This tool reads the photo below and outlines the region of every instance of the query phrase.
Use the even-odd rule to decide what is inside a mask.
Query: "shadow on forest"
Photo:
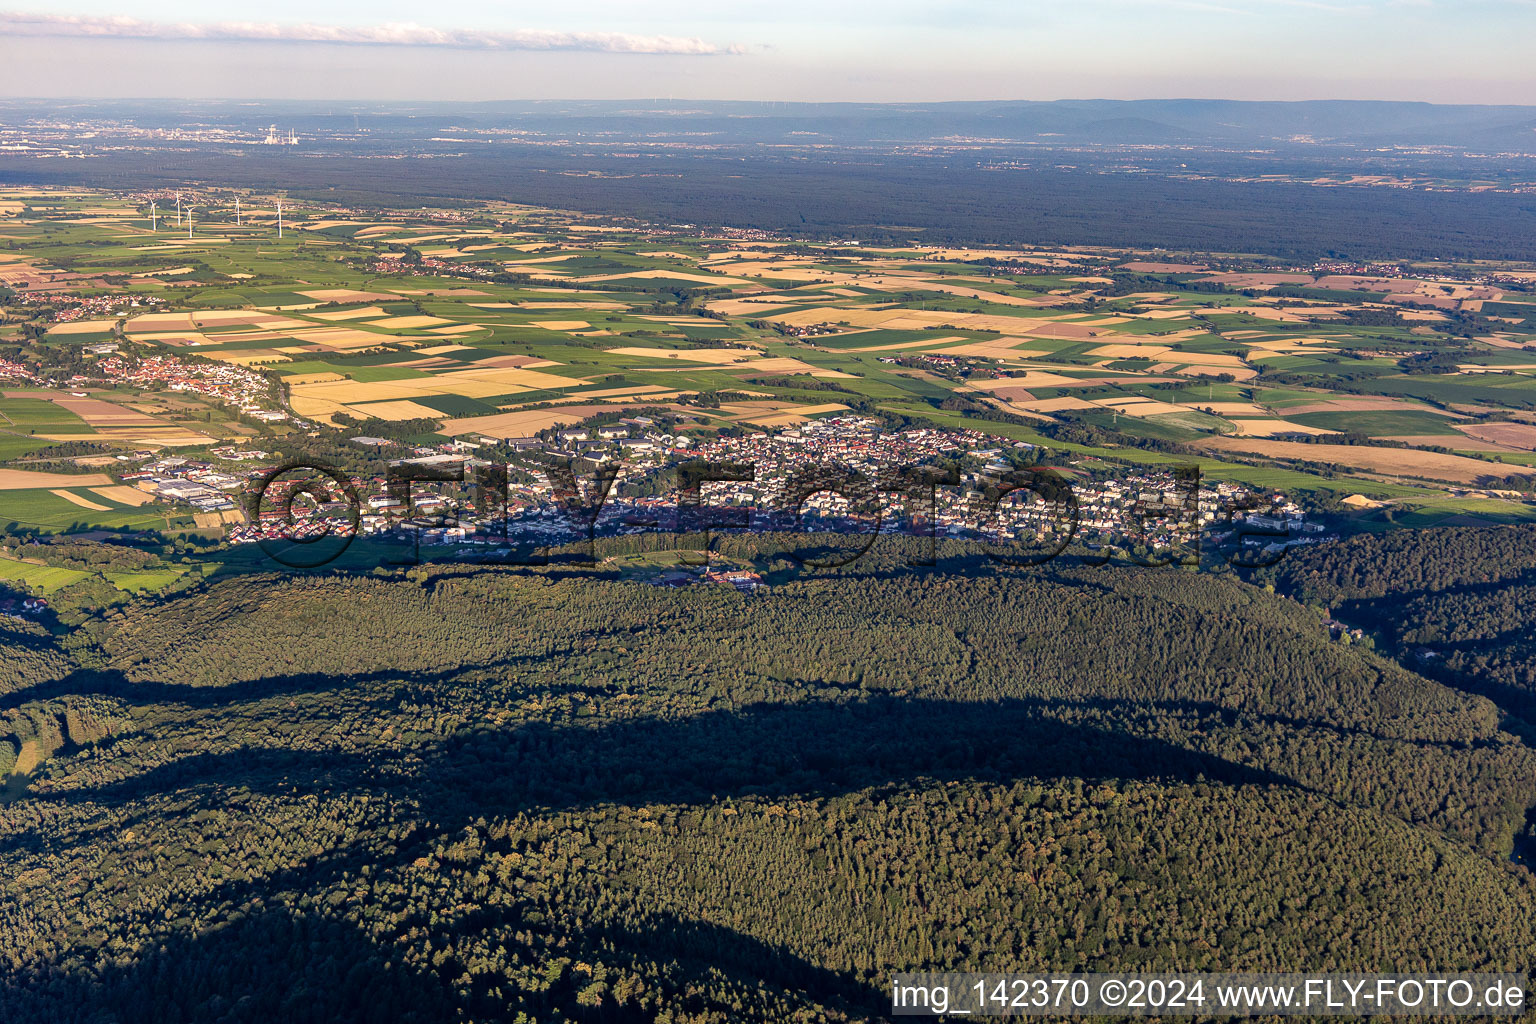
[[[383,745],[378,755],[254,746],[184,757],[119,782],[45,796],[56,802],[116,804],[147,795],[174,792],[205,795],[210,807],[219,805],[221,791],[236,789],[289,796],[346,787],[378,790],[457,817],[567,809],[594,803],[704,803],[744,796],[828,796],[866,787],[897,786],[916,779],[1007,781],[1017,778],[1147,779],[1296,785],[1293,780],[1120,729],[1107,716],[1103,725],[1067,722],[1050,714],[1062,701],[1015,699],[981,702],[877,697],[851,702],[766,703],[672,719],[530,721],[515,725],[468,727],[434,745],[416,749],[410,770],[399,767],[399,751]],[[1163,702],[1152,706],[1105,700],[1080,704],[1107,712],[1154,708],[1164,714],[1212,712],[1215,706],[1193,702]]]
[[[132,963],[82,973],[45,967],[0,978],[0,1000],[14,1019],[108,1021],[114,1024],[160,1024],[165,1021],[288,1022],[295,1024],[431,1024],[470,1019],[508,1021],[508,998],[516,998],[525,1012],[556,1021],[579,1004],[576,997],[591,977],[567,971],[542,979],[543,988],[498,989],[483,978],[464,985],[461,967],[451,958],[441,970],[403,964],[400,951],[369,936],[360,926],[318,911],[268,907],[235,912],[218,925],[195,935],[182,933],[156,941],[152,950]],[[595,962],[670,962],[694,978],[725,975],[738,991],[753,993],[764,1010],[818,1002],[859,1015],[881,1013],[881,992],[731,929],[656,911],[640,926],[596,928],[562,938],[560,957]],[[645,1024],[655,1016],[636,1002],[609,998],[582,1016],[609,1024]],[[522,925],[518,906],[484,907],[475,922],[480,929]],[[707,1009],[706,999],[697,994],[676,1000],[698,1011]]]
[[[672,720],[534,722],[469,730],[422,749],[409,769],[391,747],[369,754],[254,747],[188,756],[121,782],[34,798],[41,804],[111,806],[113,833],[171,814],[182,820],[203,810],[242,814],[252,793],[293,800],[363,791],[406,804],[388,812],[393,821],[418,823],[386,844],[366,835],[306,862],[252,879],[221,882],[182,906],[244,909],[210,932],[164,940],[134,965],[93,973],[29,972],[0,983],[0,1001],[17,1007],[69,1005],[114,1009],[114,1019],[404,1021],[448,1020],[467,1001],[494,999],[490,992],[464,997],[435,975],[404,970],[391,946],[326,913],[278,908],[280,894],[320,894],[369,868],[374,877],[402,870],[477,820],[611,804],[708,804],[750,797],[820,797],[961,779],[1005,783],[1021,778],[1142,779],[1267,784],[1289,781],[1173,745],[1103,727],[1053,720],[1043,700],[972,703],[880,697],[852,703],[763,704]],[[708,922],[684,921],[658,909],[641,926],[591,920],[563,938],[566,955],[680,964],[691,977],[708,967],[755,989],[760,981],[776,1000],[794,1002],[802,991],[864,1013],[879,1014],[880,995],[864,981],[819,967],[783,948]],[[477,931],[522,924],[520,903],[480,906],[455,927]],[[39,853],[58,840],[25,833],[9,838],[0,854]],[[639,1020],[638,1010],[608,1007],[603,1021]],[[488,1003],[473,1009],[495,1020],[495,1007]],[[153,1015],[128,1008],[160,1006]],[[540,929],[568,927],[558,920]]]

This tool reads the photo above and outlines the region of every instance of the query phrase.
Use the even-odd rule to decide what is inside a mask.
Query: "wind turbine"
[[[283,235],[282,212],[281,201],[277,199],[277,216],[278,236],[281,241]]]
[[[157,213],[156,202],[152,199],[151,206],[151,210],[152,232],[157,231]]]
[[[237,228],[241,224],[240,201],[238,197],[236,197]]]
[[[177,226],[181,226],[181,205],[179,192],[176,193],[177,209]]]
[[[193,238],[193,216],[192,212],[193,208],[189,205],[186,210],[187,218],[187,230],[189,239]]]

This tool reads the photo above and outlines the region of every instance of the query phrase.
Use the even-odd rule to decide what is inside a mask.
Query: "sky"
[[[798,0],[580,0],[338,3],[331,0],[269,0],[244,6],[209,0],[51,0],[48,7],[8,8],[0,1],[0,98],[44,97],[443,100],[655,98],[811,101],[911,101],[1090,98],[1370,99],[1470,103],[1536,103],[1536,73],[1528,45],[1536,26],[1536,0]]]

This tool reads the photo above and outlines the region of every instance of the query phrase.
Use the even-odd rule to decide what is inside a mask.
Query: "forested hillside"
[[[900,969],[1527,969],[1536,938],[1536,881],[1504,856],[1536,795],[1536,753],[1499,728],[1499,709],[1358,648],[1329,642],[1314,612],[1237,581],[1155,569],[1016,573],[886,572],[876,563],[856,573],[782,580],[769,594],[743,595],[724,587],[656,588],[569,571],[426,568],[395,576],[248,577],[111,612],[61,641],[8,634],[0,735],[38,760],[26,792],[0,808],[0,1004],[25,1021],[847,1020],[880,1018],[885,976]]]
[[[1406,658],[1428,673],[1490,696],[1522,721],[1528,739],[1536,725],[1536,526],[1407,530],[1355,537],[1344,543],[1302,551],[1280,563],[1276,571],[1277,586],[1301,600],[1329,605],[1341,619],[1377,630],[1402,649]]]

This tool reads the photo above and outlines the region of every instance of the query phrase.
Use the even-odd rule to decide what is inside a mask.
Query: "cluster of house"
[[[715,237],[735,241],[789,241],[788,236],[754,228],[745,228],[723,227],[710,233]],[[670,225],[675,231],[682,232],[693,230],[694,225]]]
[[[815,324],[799,325],[778,324],[775,329],[781,334],[798,338],[805,338],[839,334],[848,330],[848,326],[829,322],[820,322]]]
[[[806,528],[837,533],[913,530],[947,537],[1040,542],[1070,534],[1089,547],[1135,545],[1169,549],[1201,540],[1273,551],[1325,539],[1327,531],[1281,494],[1259,493],[1228,481],[1204,483],[1169,470],[1146,470],[1106,480],[1069,470],[1070,495],[1020,489],[999,499],[1011,472],[1031,455],[1027,442],[1004,442],[978,431],[923,428],[888,432],[874,419],[841,415],[782,430],[699,440],[667,433],[643,416],[597,427],[564,429],[546,441],[519,438],[511,447],[571,460],[580,494],[561,493],[548,475],[512,473],[503,492],[475,484],[494,463],[472,442],[420,448],[397,466],[452,471],[453,482],[415,482],[409,502],[389,490],[385,476],[355,481],[362,507],[353,509],[336,491],[330,500],[293,506],[294,524],[279,493],[267,495],[258,521],[231,530],[235,543],[350,531],[409,536],[424,545],[550,545],[577,541],[589,533],[604,536],[691,528],[677,489],[663,471],[691,460],[752,466],[751,479],[707,481],[696,496],[702,512],[735,513],[735,522],[757,530]],[[958,467],[959,487],[936,487],[926,496],[880,487],[872,505],[836,488],[837,475],[853,469],[870,481],[889,481],[894,470],[939,463]],[[593,494],[592,468],[607,461],[620,464],[620,478],[599,507]],[[806,493],[805,482],[831,469],[827,487]],[[361,436],[352,440],[365,447],[391,445],[387,439]],[[625,487],[648,479],[668,482],[647,488]]]
[[[406,263],[401,253],[376,253],[371,269],[380,273],[409,276],[439,276],[472,277],[488,279],[493,277],[500,271],[468,263],[444,259],[423,254],[417,262]]]
[[[0,617],[5,617],[23,620],[41,615],[49,607],[46,598],[11,591],[0,584]]]
[[[222,363],[190,363],[172,356],[150,356],[134,362],[109,354],[97,364],[104,377],[138,387],[147,387],[161,383],[167,390],[192,393],[215,399],[251,417],[269,422],[280,422],[290,418],[288,414],[276,408],[269,381],[259,373],[234,365]]]
[[[11,360],[0,358],[0,378],[23,381],[35,385],[43,385],[47,383],[45,379],[36,374],[25,364]]]
[[[270,384],[265,377],[250,370],[224,363],[190,363],[172,356],[150,356],[134,362],[118,354],[119,345],[114,342],[99,342],[83,346],[84,353],[97,357],[90,374],[74,374],[66,381],[40,376],[25,364],[0,358],[0,376],[46,387],[62,384],[68,387],[78,387],[95,383],[124,384],[145,389],[159,384],[167,390],[194,393],[236,408],[243,414],[269,422],[278,422],[292,419],[287,413],[274,408],[275,402]]]
[[[1315,262],[1311,269],[1313,274],[1320,275],[1366,276],[1378,278],[1399,278],[1407,276],[1408,272],[1399,263],[1389,263],[1361,262],[1334,260],[1323,260]]]
[[[166,300],[157,296],[135,296],[117,294],[79,295],[71,293],[46,291],[21,293],[16,301],[21,305],[54,306],[54,311],[50,318],[53,323],[64,323],[85,319],[93,319],[122,316],[131,310],[163,306]]]
[[[1353,627],[1329,617],[1324,619],[1324,627],[1328,633],[1330,639],[1351,642],[1361,641],[1364,637],[1364,632],[1362,628]]]

